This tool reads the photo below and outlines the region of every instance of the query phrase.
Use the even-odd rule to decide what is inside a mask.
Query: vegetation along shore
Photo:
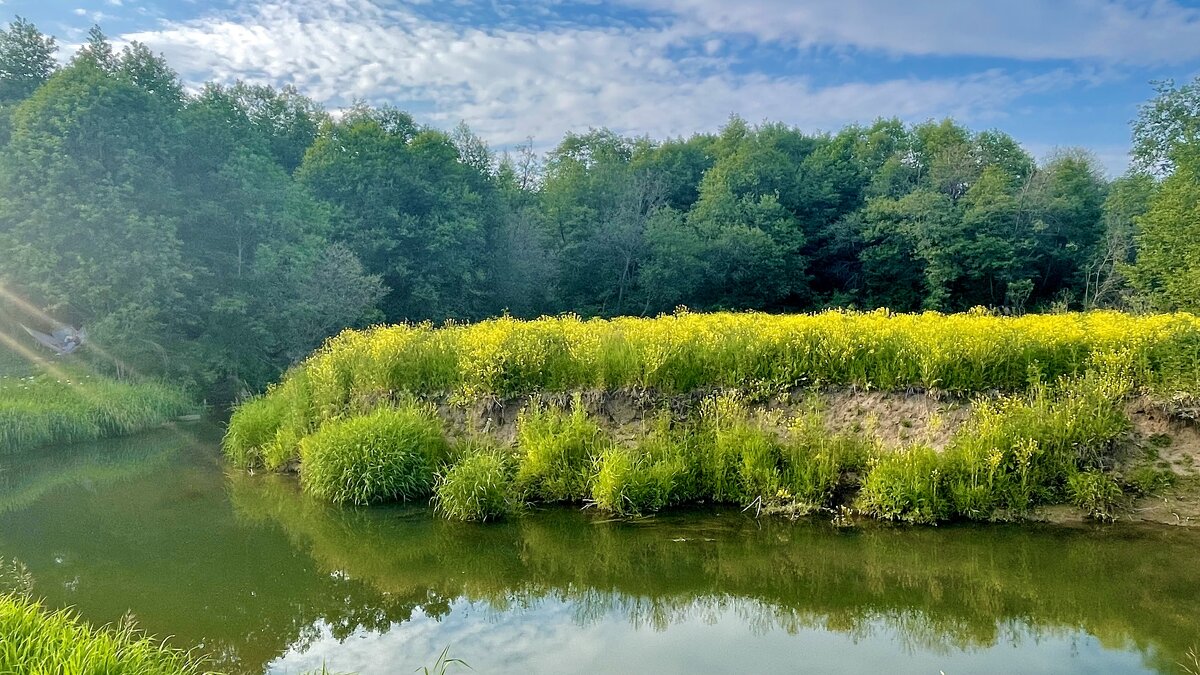
[[[1152,493],[1194,473],[1191,450],[1165,462],[1158,451],[1176,440],[1168,431],[1149,433],[1146,424],[1190,415],[1200,380],[1200,319],[1188,314],[1136,316],[1112,312],[1010,317],[978,311],[958,315],[827,312],[815,315],[699,314],[683,312],[652,319],[583,320],[571,317],[521,321],[506,318],[469,325],[405,325],[344,332],[295,369],[265,395],[237,408],[224,443],[227,456],[240,467],[298,471],[305,490],[330,501],[357,504],[432,498],[440,514],[479,521],[508,515],[530,503],[576,503],[628,516],[694,502],[736,503],[759,511],[802,514],[817,510],[921,523],[958,519],[990,520],[1028,516],[1042,505],[1070,502],[1094,518],[1111,519],[1130,496]],[[1179,421],[1179,439],[1187,444],[1192,430]]]

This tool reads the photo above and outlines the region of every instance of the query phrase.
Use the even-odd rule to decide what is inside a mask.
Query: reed
[[[54,673],[58,675],[90,675],[96,673],[120,673],[124,675],[197,675],[205,671],[203,661],[186,652],[171,648],[166,644],[140,632],[129,622],[102,628],[92,628],[68,610],[48,611],[36,602],[19,595],[0,596],[0,673]]]

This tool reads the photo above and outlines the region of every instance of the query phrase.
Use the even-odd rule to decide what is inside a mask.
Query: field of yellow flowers
[[[300,474],[338,476],[339,486],[314,486],[311,491],[363,503],[435,492],[438,487],[470,497],[507,483],[525,486],[521,495],[492,494],[487,502],[505,507],[524,500],[592,502],[616,512],[639,511],[687,501],[712,500],[791,506],[802,493],[806,507],[829,507],[841,474],[862,475],[859,509],[883,517],[930,522],[956,516],[987,517],[1079,493],[1112,498],[1111,480],[1094,475],[1095,455],[1125,430],[1118,402],[1135,391],[1200,392],[1200,318],[1187,314],[1137,316],[1114,312],[999,317],[980,311],[957,315],[832,312],[779,316],[755,313],[677,314],[653,318],[581,319],[571,316],[525,321],[503,318],[470,325],[401,325],[346,332],[334,338],[263,396],[241,405],[231,420],[224,448],[235,464],[277,469],[300,462]],[[583,390],[645,389],[669,394],[700,391],[754,398],[771,392],[847,385],[876,390],[930,390],[1002,401],[980,407],[973,429],[943,453],[917,447],[883,453],[867,439],[824,438],[809,425],[803,433],[779,435],[747,411],[716,418],[697,410],[695,423],[660,426],[637,448],[617,447],[575,409],[527,413],[515,448],[421,451],[445,445],[428,439],[428,424],[415,422],[432,401],[456,403]],[[360,418],[374,413],[392,431],[409,427],[421,443],[381,449],[354,439],[389,435],[369,434]],[[392,456],[391,464],[414,467],[412,453],[428,455],[419,472],[429,480],[413,483],[410,469],[392,492],[376,468],[390,464],[374,451]],[[372,466],[372,487],[355,491],[356,467]],[[472,512],[444,504],[442,511],[472,518]]]

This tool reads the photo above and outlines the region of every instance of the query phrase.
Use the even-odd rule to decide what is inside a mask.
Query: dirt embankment
[[[970,414],[971,402],[961,399],[917,393],[897,393],[873,391],[835,390],[817,393],[798,389],[763,401],[747,403],[750,412],[762,412],[767,420],[774,420],[782,428],[788,420],[817,413],[830,433],[851,432],[879,439],[884,445],[898,447],[921,443],[940,449],[946,445]],[[589,415],[618,442],[633,443],[665,410],[679,420],[696,411],[702,400],[717,392],[704,391],[672,396],[641,390],[596,391],[578,393]],[[515,443],[517,419],[521,411],[534,401],[550,405],[569,406],[575,394],[558,394],[500,400],[495,398],[480,401],[466,408],[444,405],[438,410],[455,434],[484,433],[505,444]]]
[[[818,392],[797,390],[747,405],[751,411],[760,411],[783,427],[790,418],[818,413],[829,432],[851,432],[879,440],[884,446],[897,448],[921,443],[939,449],[945,447],[970,416],[972,405],[969,399],[923,393],[888,392],[841,389]],[[1113,457],[1118,473],[1128,479],[1138,470],[1150,467],[1171,477],[1170,485],[1155,486],[1148,496],[1136,497],[1122,514],[1122,520],[1164,523],[1183,526],[1200,526],[1200,425],[1188,415],[1145,398],[1131,400],[1125,407],[1132,429]],[[586,391],[578,393],[590,416],[618,442],[633,444],[664,410],[681,419],[696,410],[702,400],[716,392],[708,391],[672,396],[642,390]],[[570,405],[574,393],[507,399],[486,399],[467,407],[441,405],[440,414],[455,434],[485,433],[503,444],[515,443],[517,417],[532,401],[561,406]],[[1077,508],[1055,507],[1044,510],[1040,517],[1055,522],[1074,522],[1083,519]]]
[[[1169,471],[1173,478],[1174,484],[1134,501],[1125,516],[1131,520],[1200,527],[1200,427],[1191,416],[1144,399],[1137,399],[1128,403],[1126,411],[1132,423],[1125,462],[1148,462],[1160,470]]]

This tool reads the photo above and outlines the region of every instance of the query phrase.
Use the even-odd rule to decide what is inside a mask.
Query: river
[[[213,655],[212,668],[241,675],[300,673],[321,666],[368,675],[405,672],[430,664],[445,647],[477,673],[727,673],[774,672],[1003,673],[1187,672],[1189,650],[1200,648],[1200,530],[1156,526],[972,525],[912,528],[870,524],[841,529],[821,518],[796,522],[754,517],[735,508],[691,509],[639,520],[612,520],[589,509],[539,509],[507,522],[473,525],[439,521],[424,504],[368,509],[332,508],[302,496],[293,477],[232,472],[220,461],[218,428],[198,423],[113,441],[0,457],[0,557],[22,561],[34,578],[33,592],[51,606],[72,606],[88,621],[103,625],[132,613],[141,629]]]

